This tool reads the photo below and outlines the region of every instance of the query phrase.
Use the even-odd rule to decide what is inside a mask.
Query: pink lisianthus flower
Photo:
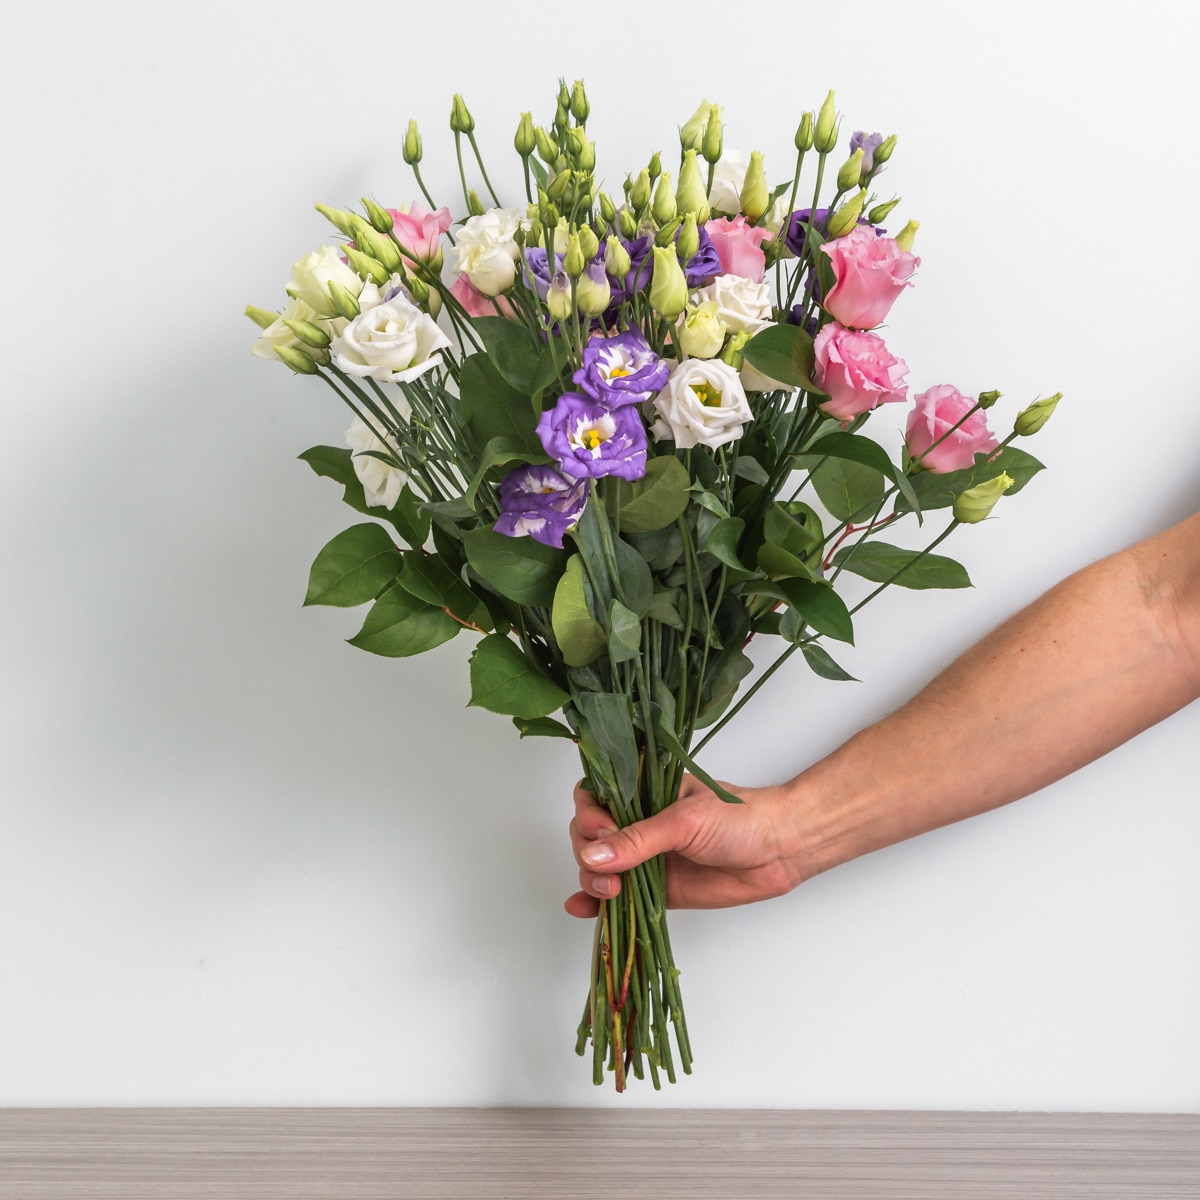
[[[758,284],[762,281],[765,273],[765,254],[761,249],[762,242],[772,236],[767,228],[751,226],[743,214],[731,218],[714,218],[705,223],[704,228],[720,260],[723,273],[747,278]]]
[[[441,236],[449,230],[452,220],[451,212],[446,206],[431,212],[415,202],[400,209],[387,209],[394,222],[392,233],[402,248],[415,258],[425,263],[431,262],[437,255]]]
[[[489,297],[473,286],[465,274],[460,274],[450,288],[450,293],[459,302],[470,317],[493,316],[497,315],[513,319],[518,315],[509,300],[503,296]]]
[[[963,395],[951,385],[936,386],[916,396],[914,409],[908,418],[905,439],[910,456],[919,460],[922,468],[940,474],[972,467],[977,453],[990,453],[998,448],[998,443],[987,426],[985,412],[981,409],[962,419],[976,404],[975,398]]]
[[[831,260],[835,283],[823,300],[824,309],[845,327],[859,330],[872,329],[884,321],[898,295],[909,285],[908,279],[920,262],[919,258],[901,249],[894,239],[879,235],[869,227],[859,227],[842,237],[824,243],[820,248]]]
[[[906,363],[890,353],[881,337],[874,333],[850,331],[835,321],[823,327],[814,340],[815,363],[815,381],[830,397],[818,407],[827,415],[845,423],[883,403],[904,401],[907,397],[907,384],[903,381],[909,369]]]

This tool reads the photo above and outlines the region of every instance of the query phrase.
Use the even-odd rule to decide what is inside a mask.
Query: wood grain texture
[[[1200,1115],[942,1113],[761,1110],[414,1109],[0,1109],[0,1200],[439,1200],[593,1200],[602,1195],[679,1200],[701,1197],[794,1198],[833,1200],[1196,1200],[1200,1197]]]

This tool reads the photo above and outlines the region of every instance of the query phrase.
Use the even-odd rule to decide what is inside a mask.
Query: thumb
[[[688,840],[680,811],[670,806],[659,813],[630,825],[599,840],[587,843],[579,852],[581,865],[597,873],[623,872],[659,854],[681,848]]]

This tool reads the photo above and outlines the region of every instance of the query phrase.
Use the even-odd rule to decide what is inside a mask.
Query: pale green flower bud
[[[569,126],[569,115],[568,106],[560,102],[557,107],[553,123],[554,129],[560,136],[565,133]]]
[[[876,205],[869,211],[867,218],[870,224],[875,225],[882,223],[900,202],[900,198],[898,197],[890,201]]]
[[[652,306],[662,317],[672,322],[687,308],[688,290],[685,277],[674,248],[654,246],[652,250],[653,264],[649,298]]]
[[[302,343],[317,349],[326,349],[330,344],[332,339],[326,331],[309,322],[284,318],[283,323]]]
[[[640,212],[648,205],[652,192],[652,186],[648,170],[643,169],[637,176],[630,189],[629,196],[629,202],[635,211]]]
[[[705,130],[711,106],[705,98],[686,123],[680,128],[679,132],[681,147],[684,152],[690,150],[697,151],[701,149]]]
[[[360,314],[360,307],[356,295],[340,284],[330,279],[327,285],[331,298],[332,303],[338,315],[348,320],[352,320]]]
[[[321,204],[316,204],[315,209],[328,220],[345,236],[354,238],[357,224],[362,220],[357,214],[346,210],[337,209]]]
[[[586,261],[590,263],[597,255],[599,248],[599,240],[593,229],[589,225],[584,225],[579,228],[578,235],[579,244]]]
[[[803,153],[811,149],[814,142],[814,130],[813,113],[805,112],[802,117],[795,136],[794,143],[797,150]]]
[[[390,273],[380,261],[356,248],[344,245],[342,249],[352,270],[361,277],[381,285],[387,283],[390,277]]]
[[[655,189],[651,212],[656,222],[663,226],[675,218],[677,211],[677,206],[675,196],[671,186],[671,176],[669,172],[662,172]]]
[[[534,130],[535,145],[538,155],[547,166],[554,163],[558,154],[557,148],[547,132],[543,127],[537,126]]]
[[[859,186],[862,176],[863,150],[859,147],[842,166],[838,172],[837,181],[838,191],[847,192]]]
[[[475,190],[471,189],[467,195],[467,203],[468,211],[471,216],[480,216],[484,214],[485,209]]]
[[[380,233],[385,235],[390,233],[394,226],[394,220],[389,212],[368,197],[363,197],[362,202],[372,227]]]
[[[631,259],[620,239],[614,235],[606,238],[605,265],[606,273],[614,278],[623,279],[631,269]]]
[[[835,149],[837,142],[837,121],[834,97],[834,92],[830,90],[817,116],[814,132],[813,145],[819,153],[825,154]]]
[[[556,321],[563,321],[572,313],[571,286],[565,271],[559,270],[554,273],[548,290],[546,302],[549,315]]]
[[[471,133],[474,129],[475,123],[460,94],[456,93],[453,97],[450,124],[451,130],[458,133]]]
[[[697,252],[699,248],[699,232],[697,226],[697,217],[694,212],[690,212],[685,215],[676,240],[676,252],[681,263],[686,265]]]
[[[552,177],[547,186],[547,190],[550,200],[561,208],[569,206],[568,197],[572,190],[572,181],[569,171],[563,170]]]
[[[751,153],[750,161],[739,198],[741,210],[752,224],[756,222],[767,212],[770,205],[770,196],[763,166],[762,153],[755,151]]]
[[[530,214],[527,219],[529,223],[526,235],[526,244],[533,246],[541,246],[544,232],[536,207],[531,205]]]
[[[861,190],[832,214],[828,222],[827,231],[829,238],[836,238],[841,237],[850,232],[856,226],[865,202],[866,192]]]
[[[576,80],[573,87],[570,100],[570,111],[577,122],[581,124],[585,123],[590,113],[590,105],[587,99],[583,81]]]
[[[587,264],[587,259],[583,252],[578,233],[572,233],[569,238],[562,265],[567,275],[571,278],[578,278],[583,272]]]
[[[615,203],[612,200],[604,191],[598,192],[598,202],[601,218],[605,225],[611,227],[615,220],[617,211]]]
[[[592,261],[577,282],[576,303],[582,314],[588,317],[597,317],[608,308],[611,298],[611,286],[604,269],[604,263]]]
[[[389,274],[398,270],[403,262],[398,246],[389,238],[379,233],[372,227],[362,223],[356,234],[356,243],[359,249],[383,265]]]
[[[896,144],[897,139],[897,135],[893,134],[887,137],[875,150],[873,156],[873,161],[876,169],[880,165],[887,162],[891,156]]]
[[[544,227],[556,230],[563,219],[561,216],[558,208],[554,203],[547,201],[542,211],[542,220]]]
[[[707,221],[712,211],[708,201],[707,190],[698,165],[696,150],[690,149],[685,152],[678,185],[676,191],[676,202],[678,211],[692,214],[701,222]]]
[[[684,220],[678,216],[657,230],[654,234],[654,245],[661,247],[673,246],[678,231]]]
[[[712,358],[720,352],[728,329],[720,319],[716,300],[707,300],[696,306],[690,306],[685,312],[684,318],[675,335],[680,346],[688,356],[700,358]]]
[[[311,375],[317,373],[318,368],[311,358],[302,351],[293,347],[276,345],[273,352],[288,366],[296,373]]]
[[[917,231],[918,231],[920,222],[910,220],[895,238],[896,244],[901,250],[911,253]]]
[[[953,515],[956,520],[963,523],[977,523],[985,519],[991,512],[1002,495],[1014,485],[1015,480],[1004,472],[994,478],[961,493],[955,501],[953,507]]]
[[[652,156],[647,167],[647,171],[652,185],[657,180],[662,171],[660,154],[656,151]]]
[[[636,218],[631,210],[623,207],[618,213],[617,224],[620,235],[628,240],[636,238],[638,231],[638,226]]]
[[[536,140],[531,113],[526,111],[520,115],[518,128],[514,137],[514,147],[522,159],[529,159],[536,147]]]
[[[265,310],[252,305],[247,305],[244,311],[245,315],[261,328],[266,329],[279,319],[280,315],[277,311]]]
[[[742,350],[751,337],[751,333],[744,331],[737,331],[730,338],[720,356],[721,360],[734,369],[740,371],[744,363]]]
[[[1019,413],[1015,421],[1014,428],[1016,433],[1021,436],[1029,436],[1039,431],[1051,417],[1062,397],[1061,392],[1035,402],[1027,408]]]
[[[405,163],[411,166],[420,163],[423,154],[422,142],[416,121],[410,119],[407,128],[404,140],[402,153]]]
[[[701,147],[702,154],[707,163],[714,164],[720,159],[723,148],[723,130],[720,107],[711,104]]]
[[[594,143],[579,129],[571,129],[568,135],[568,141],[575,159],[575,163],[579,170],[586,172],[594,170],[596,159]]]
[[[981,410],[989,410],[1001,397],[1002,393],[997,390],[991,390],[980,393],[977,399],[977,402]]]
[[[420,278],[413,276],[407,282],[406,286],[408,291],[417,305],[425,305],[429,299],[431,294],[429,286]]]

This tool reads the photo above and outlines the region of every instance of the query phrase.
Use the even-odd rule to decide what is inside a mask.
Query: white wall
[[[1016,405],[1061,388],[1067,399],[1033,449],[1052,467],[991,522],[953,541],[978,586],[971,593],[893,594],[861,620],[853,686],[784,671],[707,756],[713,773],[752,784],[787,776],[902,699],[1000,618],[1071,570],[1194,511],[1198,502],[1196,43],[1200,22],[1186,5],[1149,0],[1122,18],[1107,6],[898,4],[631,7],[622,24],[599,25],[604,6],[457,6],[454,17],[296,1],[197,5],[42,3],[7,16],[2,145],[8,346],[3,381],[3,783],[0,817],[0,1104],[609,1104],[571,1052],[592,935],[559,910],[575,876],[565,835],[575,765],[563,744],[519,744],[505,719],[466,709],[465,637],[417,661],[382,661],[345,646],[360,614],[299,607],[312,555],[353,517],[294,455],[342,436],[343,417],[322,389],[251,358],[243,304],[277,305],[291,263],[326,235],[311,203],[415,196],[398,151],[406,118],[421,120],[430,182],[453,204],[449,95],[463,90],[505,185],[517,112],[546,117],[557,73],[588,80],[602,163],[614,185],[707,96],[726,105],[727,145],[759,148],[782,177],[797,116],[835,86],[846,125],[901,134],[886,180],[921,222],[919,284],[897,309],[888,339],[913,367],[913,384],[1003,389]],[[1037,798],[848,865],[767,906],[673,917],[698,1073],[661,1097],[641,1090],[622,1104],[1200,1111],[1200,837],[1195,707]]]

